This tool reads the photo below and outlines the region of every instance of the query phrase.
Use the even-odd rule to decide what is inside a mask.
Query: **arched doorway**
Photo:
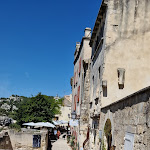
[[[102,146],[104,146],[106,150],[111,150],[112,140],[112,127],[110,119],[107,119],[107,120],[104,127],[104,145]]]

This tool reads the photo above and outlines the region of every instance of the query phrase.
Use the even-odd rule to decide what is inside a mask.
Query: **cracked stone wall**
[[[116,146],[116,150],[124,150],[124,140],[125,134],[126,132],[131,133],[134,135],[134,146],[133,150],[149,150],[150,148],[150,87],[148,87],[148,88],[138,92],[121,100],[120,101],[102,109],[100,121],[100,130],[102,130],[103,131],[106,120],[109,119],[111,120],[112,128],[112,145]],[[103,134],[104,136],[104,131]]]

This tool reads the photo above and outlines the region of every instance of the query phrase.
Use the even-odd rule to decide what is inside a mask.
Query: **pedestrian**
[[[56,140],[57,138],[57,130],[58,129],[54,128],[54,136]]]
[[[57,138],[59,139],[60,134],[61,134],[59,130],[57,132]]]
[[[51,150],[52,148],[51,138],[51,134],[49,130],[48,132],[48,146],[47,150]]]

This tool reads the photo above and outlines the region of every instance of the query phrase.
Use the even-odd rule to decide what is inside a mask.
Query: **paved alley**
[[[60,138],[60,139],[53,143],[52,144],[52,150],[71,150],[70,146],[67,144],[67,140],[65,139]]]

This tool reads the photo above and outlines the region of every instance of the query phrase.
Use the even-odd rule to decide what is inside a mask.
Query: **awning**
[[[78,120],[70,120],[69,123],[69,125],[73,127],[74,125],[74,127],[77,126],[78,126]]]
[[[51,123],[47,122],[39,122],[37,123],[31,122],[29,123],[24,123],[23,125],[31,126],[40,127],[49,127],[54,128],[56,126]]]

